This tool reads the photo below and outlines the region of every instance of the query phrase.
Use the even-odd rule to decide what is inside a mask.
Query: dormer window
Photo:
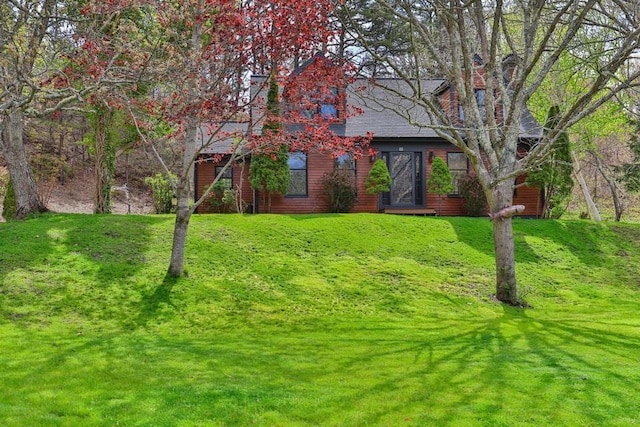
[[[335,63],[325,56],[322,52],[318,52],[298,67],[293,70],[283,93],[283,99],[286,104],[286,110],[289,116],[294,119],[298,117],[304,120],[323,120],[334,123],[340,120],[345,110],[343,91],[345,86],[344,71],[340,65]]]
[[[475,92],[476,103],[477,103],[482,121],[483,121],[484,124],[487,121],[486,110],[485,89],[476,89]]]
[[[331,88],[327,89],[323,88],[317,91],[314,95],[309,95],[305,96],[304,104],[302,107],[302,114],[305,118],[312,119],[319,116],[323,119],[334,119],[338,118],[338,88]]]
[[[485,97],[486,93],[485,89],[475,89],[474,94],[479,111],[482,122],[486,123],[487,119],[486,112],[486,99]],[[462,124],[465,120],[465,113],[463,105],[460,103],[458,107],[459,120]]]
[[[338,114],[337,113],[337,108],[335,105],[331,104],[321,104],[320,107],[320,114],[323,118],[328,119],[333,118],[337,118]]]

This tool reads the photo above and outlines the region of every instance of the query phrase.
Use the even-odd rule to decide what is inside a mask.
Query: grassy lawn
[[[493,268],[491,223],[487,219],[402,217],[378,215],[235,216],[195,216],[191,225],[187,253],[188,278],[165,279],[174,218],[167,216],[50,215],[0,225],[0,426],[225,426],[229,425],[288,426],[632,426],[640,424],[640,224],[593,223],[584,221],[515,221],[519,284],[532,309],[508,308],[492,300]]]

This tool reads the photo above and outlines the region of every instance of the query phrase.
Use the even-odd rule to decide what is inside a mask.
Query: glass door
[[[390,191],[382,195],[382,204],[386,206],[408,207],[422,205],[423,201],[422,192],[422,153],[418,152],[382,152],[382,158],[387,164],[392,180]]]

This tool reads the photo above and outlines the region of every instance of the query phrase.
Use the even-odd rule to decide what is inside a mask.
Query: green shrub
[[[440,216],[442,209],[442,196],[456,190],[452,182],[452,178],[447,164],[441,157],[434,157],[431,168],[431,173],[427,181],[427,192],[438,195],[438,213]]]
[[[288,163],[289,155],[288,145],[282,144],[277,152],[271,153],[263,153],[252,156],[249,175],[251,187],[261,193],[263,206],[265,206],[267,213],[271,208],[271,195],[276,194],[284,195],[287,193],[290,181],[290,171]]]
[[[444,160],[439,157],[435,157],[432,163],[431,172],[427,184],[427,190],[429,193],[436,194],[440,196],[452,192],[455,188],[452,183],[452,178],[448,166]]]
[[[175,197],[174,183],[177,181],[176,175],[172,174],[167,175],[165,174],[158,173],[154,176],[145,178],[144,182],[151,187],[153,196],[155,213],[160,214],[171,213],[173,209],[173,201]]]
[[[484,215],[487,208],[487,201],[481,185],[476,176],[464,175],[459,178],[458,184],[460,193],[464,199],[466,211],[469,216],[473,216],[475,217]]]
[[[347,212],[352,208],[355,203],[357,196],[353,171],[342,169],[336,169],[329,173],[325,174],[322,181],[323,192],[329,204],[330,211],[335,213],[342,212]]]
[[[236,203],[237,197],[236,191],[225,187],[222,182],[217,182],[208,196],[208,204],[207,211],[214,213],[234,213],[238,211]]]
[[[536,170],[529,173],[526,180],[527,185],[540,188],[544,194],[544,201],[542,209],[543,214],[543,218],[552,219],[559,219],[565,211],[569,203],[573,189],[573,161],[571,156],[569,135],[565,132],[562,132],[555,141],[552,146],[552,150],[546,161]],[[547,121],[545,125],[545,132],[556,127],[560,116],[560,110],[558,106],[552,106],[549,111]]]
[[[386,163],[381,159],[377,159],[372,166],[365,181],[365,188],[368,194],[375,194],[390,191],[391,179]]]
[[[6,191],[4,196],[2,216],[7,220],[11,220],[16,218],[16,203],[12,180],[10,178],[6,186]]]

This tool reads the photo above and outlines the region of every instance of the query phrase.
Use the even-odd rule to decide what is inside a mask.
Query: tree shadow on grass
[[[170,308],[174,309],[176,308],[171,298],[173,289],[180,279],[169,274],[166,274],[161,284],[150,292],[143,296],[140,302],[140,310],[135,322],[136,326],[141,327],[147,326],[149,322],[156,320],[161,316],[162,310]]]
[[[523,219],[515,218],[513,222],[514,239],[516,248],[516,262],[543,262],[547,260],[546,254],[542,253],[527,242],[527,237],[533,237],[552,242],[563,249],[568,251],[582,263],[590,265],[602,265],[603,261],[599,255],[604,254],[601,243],[603,235],[608,232],[602,225],[579,221],[562,221]],[[492,221],[475,218],[441,218],[450,223],[459,240],[485,255],[494,256],[494,248],[492,226]],[[472,228],[468,222],[473,222]]]
[[[0,299],[0,316],[27,321],[48,321],[60,316],[80,316],[88,318],[113,318],[118,309],[124,311],[135,301],[146,276],[141,276],[140,272],[149,266],[147,256],[152,240],[156,237],[152,228],[167,218],[144,216],[46,214],[18,222],[5,224],[0,227],[0,284],[4,284]]]
[[[49,350],[38,357],[25,357],[0,375],[0,379],[11,377],[18,388],[9,390],[11,402],[28,402],[46,391],[51,410],[65,404],[73,394],[78,407],[109,416],[112,423],[132,421],[168,425],[183,421],[231,424],[368,425],[625,425],[623,417],[638,417],[635,407],[640,376],[635,368],[640,345],[639,333],[625,332],[615,320],[591,321],[575,318],[532,318],[528,312],[506,306],[491,319],[459,310],[434,316],[422,325],[365,319],[315,327],[301,331],[273,328],[248,334],[232,330],[201,336],[184,332],[163,336],[142,331],[101,337],[52,337],[49,344],[38,341],[37,348]],[[161,303],[170,299],[170,281],[148,297],[149,315]],[[61,384],[61,372],[74,372]],[[30,351],[26,340],[20,354]]]
[[[626,394],[626,390],[635,390],[640,384],[640,375],[627,376],[631,369],[612,363],[613,359],[633,367],[640,345],[640,337],[607,330],[607,325],[584,325],[578,320],[551,321],[529,318],[524,310],[504,307],[504,315],[486,321],[441,319],[405,338],[391,337],[397,332],[389,330],[390,339],[372,338],[367,346],[370,351],[345,360],[338,369],[351,377],[362,377],[369,384],[341,397],[345,404],[338,412],[348,413],[353,403],[374,408],[379,404],[379,410],[374,409],[361,420],[363,424],[382,425],[389,422],[387,413],[405,414],[418,425],[508,425],[509,417],[504,413],[521,414],[523,425],[563,424],[569,421],[565,414],[574,414],[580,421],[599,425],[616,418],[620,418],[634,408],[634,399]],[[352,346],[351,338],[344,338],[345,343],[337,343],[336,348]],[[337,402],[321,405],[335,412]],[[391,368],[392,375],[384,374],[382,367]],[[340,375],[335,370],[326,375]]]

